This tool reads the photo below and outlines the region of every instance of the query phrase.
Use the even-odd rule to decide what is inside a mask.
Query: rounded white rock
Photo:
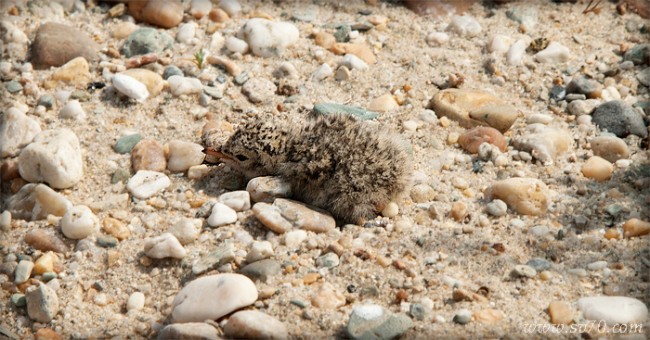
[[[366,69],[369,67],[368,64],[358,57],[352,54],[346,54],[341,60],[339,63],[340,66],[344,66],[351,70],[354,69]]]
[[[195,78],[186,77],[178,75],[173,75],[167,79],[171,93],[175,96],[178,96],[188,94],[199,94],[203,92],[203,86],[200,80]]]
[[[35,120],[27,116],[23,111],[13,106],[12,108],[8,109],[2,117],[2,121],[0,124],[0,158],[8,157],[17,155],[23,147],[29,144],[41,131],[39,123]]]
[[[173,301],[171,315],[175,323],[198,322],[202,322],[205,320],[215,320],[234,311],[247,306],[255,302],[258,297],[257,289],[254,283],[246,276],[239,274],[227,273],[207,276],[205,276],[194,280],[181,289]]]
[[[99,221],[90,208],[84,205],[79,205],[71,208],[65,213],[60,222],[61,224],[61,231],[67,238],[74,239],[82,239],[88,237],[98,230]]]
[[[145,295],[141,292],[134,292],[129,296],[126,307],[127,311],[136,310],[140,310],[144,308],[145,302]]]
[[[287,328],[284,323],[273,317],[265,313],[255,310],[246,310],[234,313],[228,320],[224,328],[224,333],[228,338],[243,339],[287,339],[288,335]]]
[[[176,237],[170,233],[163,233],[162,235],[155,237],[145,239],[144,244],[144,251],[147,256],[154,259],[173,258],[181,259],[186,256],[187,252],[186,251]]]
[[[79,120],[83,120],[86,118],[86,114],[83,109],[79,101],[77,100],[71,100],[61,109],[60,113],[60,117],[62,118]]]
[[[469,15],[464,15],[462,16],[456,15],[452,17],[451,22],[447,29],[452,31],[462,36],[470,37],[478,35],[482,29],[480,25],[476,19]]]
[[[189,22],[181,25],[178,30],[176,37],[176,40],[181,43],[186,44],[192,43],[191,42],[195,35],[196,29],[197,24],[193,22]]]
[[[202,220],[200,219],[183,217],[174,224],[168,231],[176,237],[182,245],[185,245],[194,242],[198,237],[200,233],[200,229],[202,225]]]
[[[218,227],[229,224],[235,223],[237,220],[237,215],[236,211],[231,208],[223,203],[218,202],[213,205],[211,215],[208,217],[207,222],[211,227]]]
[[[265,57],[269,57],[282,55],[285,49],[297,41],[300,33],[294,24],[287,22],[278,22],[260,18],[252,18],[247,21],[238,33],[238,37],[247,42],[253,54],[257,56]]]
[[[191,166],[199,165],[203,162],[205,155],[203,152],[203,146],[195,143],[176,140],[172,140],[166,145],[167,157],[167,168],[173,172],[182,172],[188,170]]]
[[[560,63],[568,61],[570,57],[570,50],[565,46],[559,43],[555,42],[551,42],[545,49],[539,52],[534,56],[535,60],[541,63]]]
[[[132,77],[122,73],[114,74],[111,80],[114,87],[121,93],[139,102],[144,102],[148,98],[149,94],[148,90],[146,85]]]
[[[168,176],[163,173],[154,171],[144,170],[140,170],[132,177],[131,177],[127,183],[127,190],[135,197],[139,199],[146,199],[151,197],[170,186],[171,182]]]
[[[232,53],[239,53],[244,54],[248,52],[249,46],[247,42],[243,40],[236,37],[230,37],[226,38],[225,43],[225,45],[226,49]]]
[[[583,312],[584,318],[589,320],[604,321],[610,326],[617,324],[625,324],[645,322],[648,318],[648,309],[642,301],[634,298],[622,296],[596,296],[592,297],[584,297],[578,300],[577,305],[579,310]]]
[[[248,191],[239,190],[239,191],[228,192],[223,194],[219,196],[219,202],[220,202],[226,205],[237,212],[242,211],[249,210],[251,207],[250,199],[250,195]]]
[[[246,261],[249,263],[255,262],[264,259],[268,258],[274,255],[274,251],[271,242],[267,241],[253,241],[251,245],[246,257]]]

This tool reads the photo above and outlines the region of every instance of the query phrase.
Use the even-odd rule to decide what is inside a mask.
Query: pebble
[[[129,2],[129,12],[136,20],[143,21],[153,25],[165,28],[171,28],[176,26],[183,20],[184,7],[180,0],[167,0],[165,1],[149,1],[145,2],[141,1]]]
[[[246,256],[246,261],[250,263],[265,259],[270,257],[274,255],[274,251],[271,242],[267,241],[255,241],[251,243],[250,248]]]
[[[506,12],[507,17],[521,24],[521,26],[525,31],[529,31],[535,27],[537,23],[538,19],[538,11],[536,7],[521,5],[523,6],[515,6],[508,10]]]
[[[513,139],[512,144],[515,149],[529,153],[537,160],[545,164],[552,164],[556,158],[566,152],[572,144],[573,140],[570,132],[561,129],[540,124],[532,124],[526,127],[526,132],[523,136]]]
[[[177,32],[176,39],[179,43],[186,44],[190,44],[195,36],[197,25],[195,22],[187,22],[189,23],[185,23],[180,26]]]
[[[480,33],[482,29],[480,25],[476,19],[469,15],[465,15],[461,16],[455,15],[451,18],[451,22],[447,28],[447,30],[453,31],[459,35],[466,37],[472,37],[476,36]]]
[[[174,65],[167,65],[164,70],[162,78],[166,80],[170,77],[175,75],[180,76],[184,76],[183,71],[176,66]]]
[[[44,284],[39,284],[27,288],[25,295],[27,306],[27,311],[30,319],[42,323],[48,323],[55,317],[59,310],[59,301],[56,292],[51,288]]]
[[[325,79],[333,74],[333,71],[331,67],[327,63],[323,63],[312,73],[311,78],[314,81],[321,81]]]
[[[54,105],[54,98],[49,94],[44,94],[40,96],[37,103],[38,105],[43,106],[47,109],[51,109]]]
[[[313,306],[322,310],[336,310],[346,304],[346,298],[343,294],[339,292],[329,283],[325,282],[318,289],[312,296],[311,303]],[[307,274],[303,280],[306,281],[305,279],[307,276]],[[307,282],[304,283],[308,284]]]
[[[606,130],[622,138],[627,137],[630,133],[643,138],[648,137],[648,131],[640,114],[635,111],[630,105],[621,100],[612,100],[604,103],[597,107],[592,114],[592,121],[603,130]]]
[[[65,189],[73,186],[81,180],[83,176],[83,163],[81,155],[81,150],[77,136],[74,132],[66,128],[59,128],[61,129],[43,131],[36,135],[32,143],[26,146],[21,152],[19,156],[19,171],[22,178],[30,182],[46,182],[52,187],[58,189]]]
[[[485,92],[476,90],[454,89],[445,89],[437,93],[430,101],[428,107],[434,111],[438,117],[446,117],[452,120],[458,121],[462,127],[470,128],[481,125],[488,125],[498,130],[503,133],[509,129],[515,121],[519,114],[514,107],[502,100]]]
[[[164,233],[158,236],[144,239],[144,251],[147,256],[154,259],[172,258],[181,259],[188,254],[176,237],[170,233]]]
[[[172,75],[167,79],[169,86],[170,92],[175,96],[187,95],[194,94],[201,94],[203,91],[203,86],[200,80],[196,78],[186,77],[176,75]]]
[[[339,65],[347,68],[351,70],[361,70],[369,68],[368,64],[363,60],[353,54],[347,54],[339,61]]]
[[[62,233],[68,238],[73,239],[82,239],[88,237],[98,230],[98,225],[99,221],[90,208],[84,205],[79,205],[68,209],[60,221]]]
[[[250,199],[250,195],[248,191],[236,191],[225,193],[220,195],[218,199],[219,201],[237,212],[242,211],[249,210],[251,207]]]
[[[28,116],[21,110],[13,106],[4,112],[0,126],[0,157],[3,158],[15,156],[38,135],[41,131],[38,121]]]
[[[222,339],[218,334],[217,330],[211,325],[207,323],[197,322],[191,322],[187,323],[182,323],[170,324],[166,326],[158,332],[158,339],[191,339],[214,340]]]
[[[10,81],[5,84],[5,89],[10,93],[16,93],[23,90],[23,86],[17,81]]]
[[[319,233],[326,232],[335,228],[336,224],[333,217],[320,209],[310,207],[302,203],[282,198],[278,198],[271,204],[261,202],[257,203],[253,206],[253,212],[260,222],[270,229],[278,233],[283,233],[292,228],[298,228]]]
[[[537,271],[532,267],[528,265],[516,265],[513,270],[512,269],[511,275],[515,277],[533,278],[537,275]]]
[[[131,162],[133,171],[137,172],[141,170],[146,170],[159,172],[163,172],[167,167],[167,163],[163,146],[157,141],[150,139],[143,139],[137,143],[131,151]]]
[[[565,302],[559,301],[552,301],[548,307],[548,312],[551,319],[551,323],[556,325],[560,324],[568,325],[574,322],[574,312],[570,306],[570,305]]]
[[[167,155],[167,168],[173,172],[183,172],[187,170],[192,166],[199,165],[203,162],[205,155],[203,152],[203,146],[195,143],[176,140],[172,140],[165,147]]]
[[[128,298],[126,306],[127,312],[133,310],[140,310],[144,308],[145,302],[145,295],[141,292],[134,292]]]
[[[486,205],[486,212],[491,215],[497,217],[505,216],[507,212],[507,206],[505,202],[499,199],[495,199]]]
[[[581,75],[576,77],[575,77],[570,81],[566,87],[567,93],[572,94],[584,94],[588,98],[595,98],[599,97],[602,90],[602,85],[595,80],[586,77]]]
[[[120,50],[121,54],[129,58],[138,55],[143,55],[153,53],[159,55],[165,50],[171,48],[174,40],[167,34],[153,28],[146,27],[138,29],[129,35]]]
[[[491,37],[487,47],[488,48],[488,52],[493,53],[497,55],[502,55],[506,54],[512,44],[512,39],[505,35],[500,34],[496,34]]]
[[[283,198],[291,196],[291,185],[281,177],[271,176],[264,176],[262,177],[257,177],[252,179],[247,183],[246,190],[249,194],[251,200],[255,202],[261,202],[272,203],[275,198]]]
[[[247,21],[238,33],[238,37],[246,41],[254,55],[261,57],[266,57],[281,56],[287,48],[292,45],[298,40],[299,32],[295,25],[289,22],[273,21],[261,18],[252,18]]]
[[[34,262],[27,260],[21,260],[16,267],[14,274],[14,284],[21,284],[25,282],[30,278],[32,271],[34,267]]]
[[[627,145],[624,140],[613,136],[604,135],[590,139],[590,143],[593,151],[596,156],[599,156],[610,162],[616,162],[619,160],[628,158],[630,156],[630,152]]]
[[[202,257],[192,265],[192,274],[199,275],[212,269],[217,268],[230,263],[235,260],[235,254],[233,245],[230,243],[224,243],[215,250]]]
[[[223,92],[222,88],[218,87],[208,86],[204,86],[203,89],[204,94],[205,94],[214,99],[219,99],[223,98]]]
[[[627,221],[623,224],[624,237],[628,238],[638,236],[642,236],[650,234],[650,222],[644,221],[636,218],[632,218]]]
[[[457,311],[453,318],[453,321],[457,323],[462,325],[466,324],[470,322],[472,318],[472,312],[467,309],[462,309],[458,311]]]
[[[368,108],[370,111],[381,112],[381,113],[398,111],[399,105],[395,99],[392,94],[385,94],[372,100],[369,105]]]
[[[34,274],[41,275],[47,272],[53,272],[55,263],[58,262],[58,258],[56,256],[53,252],[49,251],[39,257],[34,263],[33,270]]]
[[[220,23],[224,23],[230,19],[230,17],[227,12],[219,8],[214,8],[216,9],[211,10],[209,14],[209,18],[214,22]]]
[[[297,229],[299,230],[291,230],[287,232],[284,236],[284,243],[288,248],[293,249],[298,249],[303,242],[307,239],[307,235],[306,231]]]
[[[111,81],[116,90],[122,94],[139,102],[144,102],[150,95],[146,85],[139,81],[133,77],[123,73],[113,75]]]
[[[648,67],[641,71],[642,72],[637,73],[636,77],[639,81],[639,82],[647,87],[650,87],[650,67]]]
[[[82,57],[88,60],[93,61],[98,59],[99,45],[89,37],[86,33],[82,32],[75,28],[61,24],[52,22],[48,22],[40,25],[36,32],[35,37],[31,46],[32,54],[31,62],[35,67],[40,69],[47,68],[51,66],[60,66],[77,57]]]
[[[322,268],[326,268],[330,269],[338,266],[340,262],[339,256],[336,254],[332,252],[331,252],[324,255],[318,257],[315,262],[317,267]]]
[[[314,105],[313,111],[315,115],[325,115],[341,113],[346,113],[351,115],[361,120],[371,120],[376,118],[380,115],[378,113],[369,111],[363,108],[355,106],[351,106],[333,103],[318,103]]]
[[[131,232],[127,226],[121,221],[117,219],[109,217],[107,217],[102,221],[102,225],[105,232],[114,237],[118,240],[124,240],[128,238],[131,234]]]
[[[587,269],[590,270],[594,271],[598,270],[602,270],[606,268],[608,264],[607,261],[596,261],[591,263],[590,262],[587,266]]]
[[[478,154],[479,146],[484,143],[488,143],[496,146],[503,152],[505,152],[507,147],[507,143],[505,138],[502,133],[495,129],[490,127],[479,126],[465,132],[459,137],[458,142],[463,149],[469,153],[474,154]]]
[[[279,274],[283,270],[279,262],[273,259],[266,259],[258,261],[245,265],[240,271],[241,274],[245,275],[253,280],[258,280],[262,282],[266,282],[271,276],[275,276]]]
[[[255,310],[247,310],[234,313],[229,319],[223,329],[225,336],[229,338],[244,339],[288,339],[288,334],[287,327],[279,320],[265,313]]]
[[[26,305],[26,299],[24,294],[18,293],[16,293],[11,295],[10,299],[13,305],[17,307],[25,307]]]
[[[539,52],[534,55],[534,59],[538,62],[543,63],[563,63],[569,60],[571,54],[569,49],[561,44],[553,41],[543,50]]]
[[[526,264],[534,269],[538,272],[543,272],[541,271],[549,270],[551,267],[551,263],[548,261],[544,259],[540,258],[531,258]]]
[[[62,82],[66,84],[78,86],[83,86],[90,80],[89,65],[86,59],[82,57],[78,57],[69,61],[54,71],[51,78],[53,82]],[[55,87],[57,83],[47,82],[45,87]]]
[[[142,135],[139,133],[135,133],[133,134],[125,135],[119,138],[116,142],[114,146],[114,151],[120,154],[125,154],[130,153],[138,142],[142,141]]]
[[[613,164],[606,160],[598,156],[591,156],[583,165],[581,171],[584,176],[588,178],[593,179],[597,181],[605,181],[610,179],[614,170]]]
[[[237,212],[228,206],[220,202],[218,202],[213,205],[210,216],[208,217],[207,222],[211,227],[218,227],[234,223],[237,221]]]
[[[427,35],[426,40],[427,44],[431,46],[439,46],[444,44],[450,40],[449,35],[443,32],[432,32]]]
[[[257,300],[258,294],[255,284],[248,277],[238,274],[226,273],[200,277],[192,281],[184,287],[180,291],[173,300],[171,314],[174,322],[186,323],[187,322],[197,322],[207,320],[216,320],[239,309],[252,304]]]
[[[0,215],[0,230],[7,231],[11,228],[11,224],[12,220],[11,212],[7,210],[4,210]]]
[[[164,173],[146,170],[139,170],[134,176],[129,179],[126,186],[127,190],[135,197],[143,200],[151,197],[170,186],[171,182],[169,178]]]
[[[650,54],[650,43],[645,43],[643,44],[638,44],[634,46],[625,52],[623,59],[623,61],[631,61],[635,65],[649,64]]]
[[[473,317],[477,322],[490,325],[495,324],[501,321],[505,317],[504,313],[498,310],[487,308],[488,309],[481,310],[473,313]]]
[[[249,48],[249,46],[247,42],[243,40],[232,36],[225,39],[225,46],[228,51],[232,53],[237,53],[244,54],[248,52]]]
[[[210,173],[211,169],[206,165],[204,164],[200,164],[202,165],[196,165],[189,168],[187,172],[187,176],[188,178],[193,180],[197,180],[201,179],[205,177]]]
[[[268,102],[272,100],[275,94],[276,90],[276,85],[271,81],[265,78],[260,78],[256,77],[248,80],[242,87],[242,92],[248,99],[252,103],[259,103]]]
[[[506,54],[506,60],[509,65],[521,65],[523,61],[524,55],[525,57],[526,48],[528,45],[527,41],[523,39],[519,39],[512,44],[508,50]]]
[[[382,216],[390,218],[396,217],[399,213],[399,209],[398,205],[394,202],[389,202],[384,208],[381,212]]]
[[[8,208],[16,218],[21,218],[35,220],[45,219],[48,215],[63,216],[72,205],[69,200],[46,185],[42,184],[27,184],[22,187],[19,192],[10,198],[8,204]]]
[[[587,100],[580,99],[576,100],[571,100],[567,106],[567,110],[569,113],[579,117],[585,115],[591,114],[600,103],[598,100],[592,99]],[[571,95],[567,96],[568,99]]]
[[[604,321],[610,326],[617,324],[625,324],[638,323],[646,321],[648,317],[648,309],[643,302],[634,298],[622,296],[594,296],[580,298],[577,303],[578,309],[582,311],[585,319],[600,322]]]
[[[43,229],[35,229],[28,232],[25,236],[25,242],[32,247],[38,250],[43,251],[52,251],[60,253],[66,253],[67,247],[63,241],[51,232],[47,231]]]
[[[132,33],[139,28],[138,25],[132,22],[127,21],[123,21],[115,25],[111,33],[112,37],[116,39],[121,40],[126,38]]]
[[[165,82],[164,82],[162,77],[155,72],[147,69],[141,68],[132,68],[118,74],[128,75],[146,86],[148,92],[151,97],[154,97],[161,93],[165,86]],[[138,99],[130,96],[129,97],[136,99]]]
[[[425,184],[417,184],[411,188],[410,195],[411,199],[416,203],[423,203],[432,201],[436,193],[433,188],[429,185]]]
[[[553,116],[546,114],[534,114],[528,117],[526,122],[529,124],[542,124],[546,125],[550,124],[553,120]]]
[[[242,7],[241,6],[237,0],[220,0],[218,6],[228,14],[229,16],[233,17],[237,15],[242,11]]]
[[[182,218],[172,225],[167,231],[175,236],[182,245],[186,245],[191,243],[195,241],[198,237],[200,233],[200,229],[202,225],[202,220],[200,219],[182,217]]]
[[[351,75],[351,73],[349,69],[345,66],[341,66],[337,68],[337,69],[334,76],[335,80],[340,81],[345,81],[350,79]]]
[[[537,179],[529,178],[511,178],[495,182],[487,191],[487,197],[496,198],[502,200],[513,210],[520,214],[537,216],[545,213],[549,202],[549,190],[545,184]]]
[[[352,339],[390,339],[397,338],[411,328],[413,324],[410,318],[403,314],[394,314],[386,310],[382,306],[371,304],[353,306],[346,328],[347,334]]]

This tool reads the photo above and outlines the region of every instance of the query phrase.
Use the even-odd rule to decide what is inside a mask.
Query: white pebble
[[[324,63],[316,69],[310,78],[314,81],[320,81],[325,79],[333,74],[333,70],[332,69],[327,63]]]
[[[560,63],[568,61],[570,56],[570,50],[566,47],[559,43],[555,42],[551,42],[545,49],[539,52],[534,56],[535,60],[541,63]]]
[[[267,339],[289,339],[286,325],[282,322],[274,317],[260,311],[254,310],[239,311],[230,316],[224,328],[224,334],[227,338],[238,339],[252,338]]]
[[[506,60],[508,64],[513,65],[522,65],[523,59],[527,45],[528,45],[526,41],[522,39],[520,39],[513,43],[510,47],[506,55]]]
[[[551,115],[545,114],[534,114],[530,116],[529,116],[527,120],[528,125],[529,124],[535,124],[535,123],[547,125],[553,121],[553,117]]]
[[[144,308],[145,300],[145,295],[141,292],[134,292],[129,296],[126,307],[127,311],[136,310],[140,310]]]
[[[476,36],[480,33],[482,28],[476,19],[469,15],[465,15],[461,16],[455,15],[454,17],[453,15],[450,25],[446,28],[462,36],[471,37]]]
[[[67,238],[74,239],[82,239],[91,235],[98,230],[98,220],[89,207],[82,205],[71,207],[67,212],[66,212],[61,220],[61,231]]]
[[[299,32],[295,25],[288,22],[272,21],[261,18],[254,18],[247,21],[238,33],[238,37],[246,41],[254,55],[262,57],[269,57],[282,55],[286,48],[296,42],[299,36]]]
[[[605,269],[607,266],[607,261],[597,261],[590,263],[587,265],[587,269],[592,271]]]
[[[196,29],[197,24],[193,22],[189,22],[181,25],[178,30],[176,37],[176,40],[181,43],[186,44],[190,44],[195,35]]]
[[[27,116],[23,111],[15,107],[13,107],[5,111],[0,124],[0,158],[8,157],[17,155],[23,147],[30,143],[41,131],[38,121]]]
[[[264,259],[268,258],[274,255],[273,245],[268,241],[253,241],[251,245],[246,257],[246,261],[250,263],[258,261]]]
[[[584,297],[579,299],[577,303],[578,309],[582,311],[585,319],[606,322],[610,327],[617,324],[621,325],[644,322],[648,317],[648,307],[641,301],[634,298],[622,296],[595,296],[593,297]]]
[[[236,211],[221,202],[218,202],[213,205],[211,215],[208,217],[207,222],[211,227],[218,227],[229,224],[235,223],[237,220],[237,215]]]
[[[200,233],[200,229],[202,225],[202,219],[189,218],[183,217],[174,224],[168,231],[176,237],[182,245],[185,245],[194,242],[198,237]]]
[[[591,125],[592,120],[592,116],[588,115],[580,115],[576,120],[576,122],[580,125],[588,126]]]
[[[11,226],[12,216],[11,217],[11,212],[7,210],[4,210],[0,216],[0,230],[9,230]]]
[[[352,54],[346,54],[341,60],[339,63],[340,66],[344,66],[352,70],[357,69],[361,70],[362,69],[366,69],[370,66],[358,57]]]
[[[47,182],[52,188],[63,189],[71,187],[80,181],[83,176],[83,163],[79,141],[75,133],[71,130],[66,128],[43,131],[36,136],[33,142],[24,148],[20,154],[19,159],[19,171],[22,178],[30,182]]]
[[[132,77],[122,73],[114,74],[111,80],[114,87],[121,93],[139,102],[144,102],[148,98],[149,94],[148,90],[146,85]]]
[[[173,75],[167,79],[171,93],[175,96],[185,95],[190,94],[199,94],[203,92],[203,86],[200,80],[195,78],[188,77],[184,77],[179,75]]]
[[[242,11],[242,7],[241,6],[237,0],[221,0],[218,5],[221,9],[225,11],[230,17],[232,17],[238,14]]]
[[[497,217],[503,216],[506,215],[507,211],[507,206],[505,202],[499,199],[496,199],[487,204],[486,208],[486,212],[491,215]]]
[[[191,5],[190,14],[196,18],[199,19],[206,15],[208,15],[212,8],[212,4],[210,0],[192,0]]]
[[[135,197],[139,199],[148,199],[171,185],[171,182],[168,176],[163,173],[154,171],[144,170],[140,170],[132,177],[131,177],[127,183],[127,190]]]
[[[62,118],[78,120],[83,120],[86,118],[86,114],[83,109],[79,101],[77,100],[72,100],[67,103],[60,111],[60,117]]]
[[[281,63],[277,69],[273,72],[274,77],[279,78],[297,78],[298,76],[298,72],[294,65],[291,63],[286,61]]]
[[[394,202],[389,202],[386,206],[381,212],[382,216],[391,218],[397,216],[399,212],[399,208],[397,204]]]
[[[299,230],[291,230],[285,233],[284,242],[287,247],[291,249],[295,249],[299,248],[301,243],[307,238],[307,232],[304,230],[297,229]]]
[[[249,46],[247,42],[238,38],[232,36],[227,38],[226,37],[225,44],[226,49],[232,53],[239,53],[244,54],[248,52]]]
[[[168,169],[173,172],[182,172],[188,170],[191,166],[199,165],[203,162],[205,155],[203,152],[203,146],[195,143],[177,140],[173,140],[168,143],[166,148],[168,157],[167,164]]]
[[[431,46],[438,46],[443,44],[449,41],[449,35],[443,32],[432,32],[427,35],[426,42]]]
[[[162,235],[155,237],[144,239],[144,251],[147,256],[154,259],[173,258],[181,259],[186,256],[187,252],[186,251],[176,237],[170,233],[163,233]]]
[[[510,37],[500,34],[496,34],[492,36],[488,45],[488,51],[497,55],[503,55],[507,53],[510,48],[512,44],[512,40]]]
[[[241,190],[239,191],[228,192],[219,196],[219,201],[237,212],[242,211],[249,210],[251,207],[250,199],[250,195],[248,191]]]
[[[291,194],[291,188],[290,184],[280,177],[268,176],[257,177],[250,180],[247,185],[246,190],[250,194],[250,198],[255,202],[264,202],[271,203],[275,198],[282,197],[289,197]]]
[[[405,131],[416,131],[417,129],[417,122],[416,122],[412,120],[406,120],[408,121],[404,121],[402,125]]]
[[[195,165],[190,167],[187,172],[187,175],[189,179],[197,180],[207,176],[211,169],[208,166],[204,164],[199,164],[201,165]]]

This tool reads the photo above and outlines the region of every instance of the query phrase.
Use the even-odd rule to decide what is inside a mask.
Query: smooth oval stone
[[[156,73],[150,70],[141,68],[132,68],[120,73],[127,75],[135,79],[145,85],[149,94],[152,96],[157,96],[163,89],[165,84],[162,77]]]
[[[163,173],[145,170],[139,170],[127,183],[127,190],[135,197],[139,199],[145,199],[150,198],[171,185],[170,179]]]
[[[391,112],[395,111],[399,109],[399,105],[391,94],[386,94],[373,99],[370,103],[368,107],[369,111],[380,112]]]
[[[282,55],[287,48],[298,40],[299,36],[299,32],[296,26],[289,22],[273,21],[261,18],[252,18],[247,21],[240,30],[237,35],[248,43],[253,54],[262,57],[270,57]]]
[[[224,328],[224,333],[228,338],[245,339],[284,339],[288,338],[288,333],[285,324],[273,317],[265,313],[254,310],[247,310],[234,313],[228,320]]]
[[[89,236],[98,230],[98,220],[89,207],[82,205],[76,206],[69,209],[61,219],[61,231],[67,238],[74,239],[82,239]]]
[[[182,20],[184,11],[183,4],[178,0],[174,0],[158,1],[151,0],[147,1],[129,1],[129,12],[133,15],[136,20],[140,20],[150,24],[166,28],[171,28],[177,26]]]
[[[346,113],[358,118],[362,120],[369,120],[377,118],[379,115],[378,113],[369,111],[361,107],[345,105],[333,103],[318,103],[314,105],[313,111],[315,115],[326,115],[333,114]]]
[[[180,259],[186,256],[187,252],[182,245],[174,235],[170,233],[163,233],[162,235],[145,239],[144,244],[144,251],[147,256],[155,259],[172,258]]]
[[[168,150],[167,155],[167,168],[173,172],[182,172],[188,170],[190,167],[201,164],[205,158],[205,154],[203,152],[203,146],[195,143],[176,140],[172,140],[167,144],[166,149]]]
[[[129,296],[126,307],[127,311],[136,310],[140,310],[144,308],[145,302],[145,295],[141,292],[134,292]]]
[[[597,296],[593,297],[583,297],[577,301],[578,309],[582,311],[585,318],[589,320],[604,321],[610,326],[617,324],[626,324],[644,322],[648,317],[648,309],[645,304],[641,301],[633,298],[621,296]]]
[[[477,127],[463,133],[458,140],[459,145],[468,152],[472,154],[478,154],[479,146],[483,143],[487,143],[497,146],[502,152],[506,152],[507,144],[505,137],[496,129],[489,127]]]
[[[167,163],[163,146],[158,141],[150,139],[143,139],[135,145],[131,152],[131,160],[133,171],[147,170],[161,172],[165,170],[167,166]]]
[[[602,158],[597,156],[593,156],[586,161],[583,165],[581,169],[582,173],[585,177],[593,179],[597,181],[604,181],[609,179],[612,175],[614,168],[613,164],[606,160]]]
[[[429,103],[428,108],[433,109],[438,117],[445,117],[458,122],[462,127],[470,128],[482,125],[490,126],[498,130],[502,133],[506,131],[513,125],[519,114],[515,108],[502,100],[485,92],[476,90],[456,89],[444,89],[437,93]]]
[[[620,138],[613,136],[601,136],[590,139],[591,148],[596,156],[600,156],[608,161],[613,163],[620,159],[624,159],[630,157],[630,152],[628,147],[624,140]]]
[[[148,90],[146,85],[139,81],[135,78],[127,74],[119,73],[114,75],[111,79],[111,81],[115,89],[126,96],[135,100],[139,102],[144,102],[148,98],[150,94]]]
[[[201,322],[188,322],[190,323],[174,324],[170,324],[164,327],[158,334],[158,339],[190,339],[213,340],[220,340],[221,338],[218,334],[216,328],[209,324]]]
[[[239,191],[228,192],[219,196],[219,201],[232,209],[236,211],[243,211],[247,210],[251,208],[250,199],[250,195],[248,191],[239,190]]]
[[[206,320],[216,320],[234,311],[252,304],[257,300],[258,294],[256,286],[250,279],[243,275],[226,273],[201,277],[187,284],[176,296],[173,301],[171,314],[174,322],[184,323],[187,322],[200,322]]]
[[[632,218],[624,223],[623,227],[624,233],[624,237],[628,237],[626,238],[637,236],[642,236],[650,234],[650,222],[644,221],[636,218]]]
[[[537,216],[542,214],[546,211],[549,199],[548,200],[549,191],[546,185],[542,182],[536,179],[530,178],[509,178],[495,183],[488,189],[486,193],[488,197],[497,198],[505,202],[513,210],[520,214]]]
[[[169,89],[171,93],[175,96],[194,94],[199,94],[203,92],[203,86],[200,80],[196,78],[180,76],[178,75],[171,75],[167,80],[169,85]]]
[[[599,126],[602,130],[606,130],[614,134],[619,137],[624,138],[631,134],[644,138],[648,136],[648,130],[643,121],[642,116],[638,113],[628,104],[621,100],[613,100],[604,103],[597,107],[592,114],[592,119],[595,124]]]
[[[38,68],[46,68],[52,66],[60,66],[77,57],[83,57],[88,60],[96,60],[99,49],[99,45],[84,33],[72,27],[52,22],[48,22],[39,26],[32,46],[32,64]]]
[[[211,227],[217,227],[229,224],[235,223],[237,220],[237,215],[236,211],[221,202],[218,202],[213,205],[210,216],[208,217],[207,222]]]
[[[552,301],[548,307],[548,312],[550,316],[552,324],[563,324],[570,325],[573,321],[573,314],[574,312],[568,304],[564,302],[560,301]]]
[[[271,204],[262,202],[259,202],[254,205],[252,209],[255,216],[264,226],[273,231],[280,234],[284,233],[292,229],[293,225],[282,216],[279,209]]]
[[[278,275],[281,271],[281,266],[279,262],[273,259],[264,259],[249,264],[245,266],[241,269],[240,273],[248,277],[253,280],[258,280],[263,282],[267,281],[269,277]]]
[[[131,152],[135,145],[143,138],[139,132],[134,134],[126,135],[119,138],[114,146],[115,151],[120,154],[125,154]]]

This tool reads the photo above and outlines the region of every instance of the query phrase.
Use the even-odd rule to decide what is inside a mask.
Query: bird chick
[[[395,136],[380,130],[377,126],[359,120],[349,115],[337,114],[320,116],[301,124],[292,124],[276,118],[251,120],[242,125],[227,139],[206,133],[203,139],[204,145],[223,162],[241,171],[249,178],[260,176],[280,176],[292,187],[293,198],[329,211],[340,221],[348,223],[357,223],[374,217],[388,203],[407,188],[411,171],[411,163],[403,143]]]

